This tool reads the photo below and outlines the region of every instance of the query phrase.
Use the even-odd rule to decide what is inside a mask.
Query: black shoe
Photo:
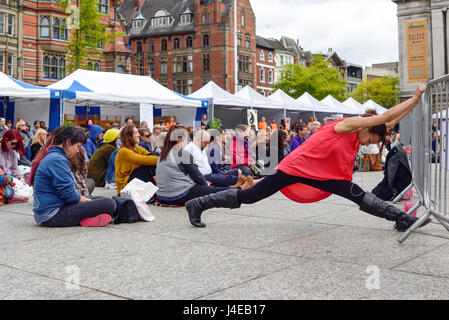
[[[185,205],[188,212],[190,221],[193,226],[202,228],[206,226],[201,220],[201,215],[203,211],[212,208],[216,208],[220,207],[225,208],[236,208],[240,207],[237,198],[237,189],[235,188],[226,190],[216,193],[207,195],[200,197],[187,201]]]
[[[404,231],[414,224],[418,219],[417,217],[410,216],[394,206],[380,199],[371,193],[366,192],[361,204],[360,205],[360,210],[381,218],[396,222],[395,227],[398,231]],[[420,227],[427,225],[431,220],[429,217]]]
[[[397,220],[394,226],[394,228],[398,231],[403,232],[409,229],[419,218],[406,214],[406,217],[402,217]],[[429,218],[425,220],[420,227],[422,227],[433,221]]]

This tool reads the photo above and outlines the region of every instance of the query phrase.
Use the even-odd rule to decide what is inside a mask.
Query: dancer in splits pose
[[[341,196],[356,203],[361,210],[375,216],[396,222],[395,227],[398,231],[406,230],[419,219],[410,215],[376,197],[373,193],[366,192],[352,182],[353,164],[360,145],[376,144],[384,140],[388,128],[392,127],[408,114],[419,103],[421,95],[427,89],[424,85],[418,87],[413,97],[379,115],[372,111],[368,111],[363,117],[352,117],[340,119],[326,124],[313,134],[308,140],[282,160],[274,170],[272,175],[267,176],[254,186],[246,190],[231,189],[193,199],[187,202],[186,206],[191,224],[197,227],[206,227],[201,220],[201,215],[204,210],[217,207],[232,208],[238,208],[242,204],[252,204],[268,197],[279,191],[292,200],[302,203],[308,203],[322,200],[333,194]],[[428,224],[431,220],[427,219],[422,226]]]

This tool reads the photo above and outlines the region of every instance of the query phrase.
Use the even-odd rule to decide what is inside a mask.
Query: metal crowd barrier
[[[413,163],[412,173],[414,186],[416,187],[421,202],[426,210],[425,214],[408,229],[398,240],[402,244],[427,219],[432,216],[439,222],[449,231],[449,217],[447,209],[449,199],[448,189],[448,179],[449,161],[448,154],[449,118],[449,75],[444,76],[430,81],[427,85],[426,91],[421,100],[421,107],[416,107],[411,116],[413,127],[411,135],[411,142],[413,149],[412,161]],[[435,139],[436,150],[432,155],[432,140]],[[414,212],[409,209],[409,213]]]

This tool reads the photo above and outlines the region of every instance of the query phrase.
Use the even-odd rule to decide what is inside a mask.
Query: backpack
[[[117,196],[113,196],[112,198],[116,203],[117,209],[114,218],[114,224],[127,223],[133,223],[141,220],[136,205],[132,199],[121,198]]]

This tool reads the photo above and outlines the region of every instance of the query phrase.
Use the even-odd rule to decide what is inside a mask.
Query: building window
[[[175,38],[173,44],[174,49],[180,48],[180,40],[179,38]]]
[[[184,14],[180,16],[180,24],[191,24],[193,22],[192,19],[192,15],[190,14]]]
[[[165,75],[168,74],[168,63],[167,58],[163,58],[162,60],[161,58],[160,67],[160,73],[161,75]]]
[[[284,57],[282,54],[280,57],[280,65],[283,66],[284,66]]]
[[[241,26],[244,27],[245,25],[245,14],[244,9],[241,14]]]
[[[251,39],[248,35],[246,38],[246,48],[250,49],[251,45]]]
[[[191,48],[193,45],[193,38],[189,36],[186,38],[186,47]]]
[[[206,13],[202,15],[202,22],[205,23],[210,23],[210,14],[208,13]]]
[[[273,56],[271,52],[268,54],[268,60],[269,62],[273,62]]]
[[[263,83],[265,82],[265,72],[264,68],[260,68],[260,82]]]
[[[53,18],[53,35],[52,33],[53,39],[58,39],[60,38],[59,33],[60,35],[60,23],[59,19],[55,18]]]
[[[149,53],[153,53],[154,51],[154,42],[153,40],[149,40],[148,45],[148,51]]]
[[[237,44],[239,48],[240,47],[242,46],[242,38],[239,36],[237,40]]]
[[[193,56],[189,55],[190,56],[175,56],[173,59],[173,73],[180,73],[193,72]]]
[[[14,36],[14,34],[15,16],[10,14],[9,16],[8,14],[8,35],[10,36]]]
[[[108,12],[108,0],[99,0],[98,3],[98,12],[105,14],[109,13]]]
[[[261,50],[260,53],[260,60],[264,61],[265,59],[265,55],[263,50]]]
[[[142,19],[136,19],[138,20],[133,20],[132,23],[132,28],[135,29],[141,29],[143,24],[142,23]]]
[[[203,54],[202,61],[203,59],[203,71],[210,71],[210,55],[208,54]]]
[[[175,81],[174,82],[174,91],[175,91],[184,95],[188,95],[192,93],[193,91],[193,80],[177,80]]]
[[[41,17],[40,22],[41,26],[40,27],[40,37],[43,38],[49,38],[50,36],[50,22],[49,17],[48,17],[44,16],[46,17]]]
[[[268,71],[268,83],[271,84],[273,83],[273,71],[274,70],[270,69]]]
[[[118,65],[116,68],[116,72],[121,73],[126,73],[126,67],[122,65]]]
[[[161,51],[167,51],[167,41],[166,39],[162,39],[161,44]]]
[[[148,68],[149,74],[150,76],[154,76],[155,70],[155,59],[153,57],[149,57],[148,60]]]
[[[0,34],[4,34],[5,32],[5,13],[1,12],[0,13]]]
[[[210,42],[209,35],[204,35],[203,38],[203,47],[209,47]]]
[[[164,11],[166,10],[158,10],[155,14],[154,18],[152,18],[152,26],[155,27],[160,27],[169,26],[171,22],[171,17]]]
[[[242,55],[238,55],[238,64],[239,70],[240,72],[251,73],[252,68],[251,57],[251,56]]]
[[[137,48],[136,49],[137,53],[142,53],[142,43],[141,42],[137,42]]]
[[[57,80],[65,78],[66,64],[66,60],[65,56],[59,55],[55,55],[44,53],[43,58],[43,69],[42,78],[46,79]]]
[[[13,76],[15,76],[14,71],[14,67],[13,69],[14,63],[14,54],[12,53],[8,53],[8,61],[7,74]],[[5,72],[5,52],[1,52],[0,55],[0,71]]]

